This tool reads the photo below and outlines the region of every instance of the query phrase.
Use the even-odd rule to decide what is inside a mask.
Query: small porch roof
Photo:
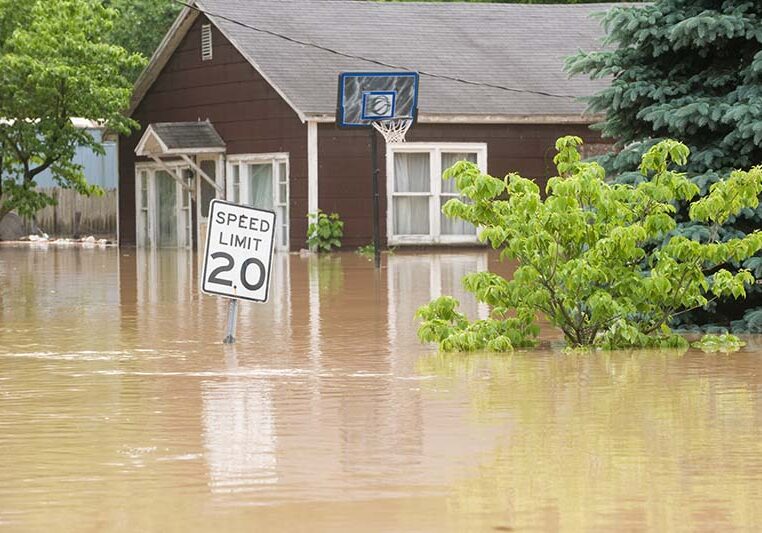
[[[199,121],[197,122],[175,122],[153,123],[149,125],[140,140],[135,150],[136,155],[147,157],[217,153],[225,152],[225,143],[213,126],[209,121]]]

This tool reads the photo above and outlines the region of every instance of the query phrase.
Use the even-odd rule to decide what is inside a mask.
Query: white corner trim
[[[314,121],[307,121],[307,146],[308,168],[308,213],[316,213],[318,209],[318,202],[319,182],[318,178],[319,168],[318,135],[318,123]]]

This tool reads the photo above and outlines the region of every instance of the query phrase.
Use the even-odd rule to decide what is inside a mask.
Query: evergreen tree
[[[600,162],[622,182],[632,183],[643,179],[636,170],[642,154],[662,138],[676,138],[688,145],[691,151],[690,164],[684,169],[703,194],[720,178],[734,169],[749,168],[762,163],[762,2],[755,0],[657,0],[649,5],[612,7],[603,17],[609,50],[588,53],[581,52],[567,61],[568,70],[574,74],[583,73],[595,78],[610,77],[612,81],[608,87],[589,99],[590,111],[605,114],[605,120],[598,125],[604,136],[616,140],[617,151],[601,158]],[[729,326],[738,331],[762,332],[762,284],[749,288],[749,296],[743,307],[731,300],[717,302],[698,312],[682,315],[683,325],[700,324],[706,327]],[[677,231],[690,238],[704,242],[711,240],[725,241],[760,228],[762,209],[747,209],[721,226],[689,222],[686,216]],[[757,256],[738,264],[725,265],[733,269],[748,268],[758,278],[762,278],[762,257]]]

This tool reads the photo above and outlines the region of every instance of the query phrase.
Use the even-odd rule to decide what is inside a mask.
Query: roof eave
[[[487,115],[477,114],[430,114],[420,113],[416,122],[427,124],[575,124],[584,125],[597,123],[605,119],[605,114],[565,114],[531,115],[511,115],[491,114]],[[335,115],[322,113],[306,114],[306,120],[321,123],[335,123]]]

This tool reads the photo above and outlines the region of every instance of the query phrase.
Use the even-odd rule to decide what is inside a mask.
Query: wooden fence
[[[117,189],[106,190],[102,196],[82,196],[72,189],[46,188],[41,190],[57,199],[57,205],[47,207],[37,213],[36,218],[37,227],[52,237],[96,236],[106,238],[115,238],[117,230]]]

